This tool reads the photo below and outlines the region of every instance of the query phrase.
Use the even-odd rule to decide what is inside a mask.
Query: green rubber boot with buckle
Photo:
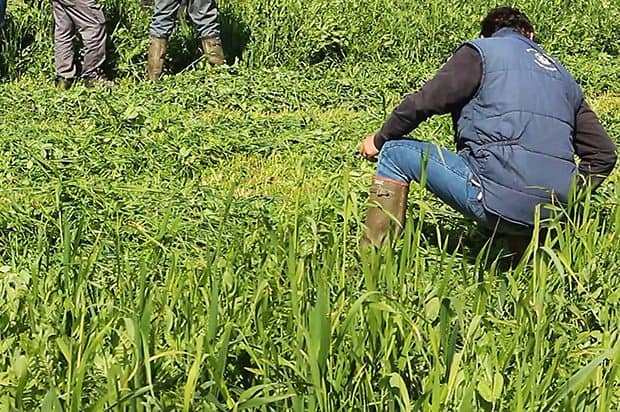
[[[361,248],[365,249],[372,245],[379,248],[389,236],[396,237],[400,235],[404,226],[406,214],[409,184],[377,176],[375,176],[370,189],[369,206],[366,219],[366,228],[361,241]]]
[[[202,45],[204,53],[207,57],[208,63],[215,66],[224,64],[225,60],[222,43],[219,36],[212,37],[202,38]]]

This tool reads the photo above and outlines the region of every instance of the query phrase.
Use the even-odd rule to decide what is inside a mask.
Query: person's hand
[[[365,158],[370,161],[377,161],[377,159],[379,152],[374,143],[375,132],[365,138],[361,143],[359,149],[360,154]]]

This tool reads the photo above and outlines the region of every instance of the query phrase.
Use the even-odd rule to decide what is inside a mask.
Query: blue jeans
[[[380,151],[377,170],[377,176],[388,178],[402,182],[409,183],[413,180],[419,183],[424,173],[427,188],[449,206],[466,216],[475,220],[488,229],[503,234],[526,234],[532,229],[508,222],[496,215],[485,210],[483,203],[483,194],[480,184],[465,161],[460,155],[430,143],[412,139],[400,139],[386,142]],[[425,164],[427,169],[422,171]]]

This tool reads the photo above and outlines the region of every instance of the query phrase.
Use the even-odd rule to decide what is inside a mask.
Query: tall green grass
[[[0,319],[3,370],[0,399],[6,407],[53,410],[245,409],[516,410],[548,409],[609,410],[617,409],[618,303],[618,197],[617,175],[568,220],[553,222],[548,236],[529,252],[530,263],[508,271],[500,243],[491,243],[468,222],[437,202],[426,191],[412,190],[409,220],[403,238],[382,256],[358,256],[357,248],[371,168],[353,155],[358,138],[380,120],[381,98],[369,94],[370,110],[360,110],[356,90],[342,91],[338,77],[309,77],[286,71],[241,69],[235,74],[196,71],[155,85],[123,85],[113,96],[78,88],[64,95],[25,80],[5,87],[1,106],[24,108],[3,112],[3,189],[0,202],[2,315]],[[420,137],[449,144],[448,124],[433,121],[420,130]],[[603,122],[617,132],[617,103],[595,100]],[[186,90],[204,82],[231,86]]]
[[[112,92],[76,88],[60,94],[46,80],[52,77],[47,1],[32,9],[12,3],[10,18],[25,33],[35,27],[42,41],[1,54],[10,64],[7,74],[18,79],[0,86],[0,295],[0,410],[82,411],[213,410],[555,410],[610,411],[620,408],[618,362],[620,217],[617,172],[578,208],[549,223],[549,230],[532,244],[522,264],[511,269],[503,246],[414,184],[404,235],[382,254],[361,254],[357,248],[373,166],[354,156],[359,139],[377,127],[400,97],[433,73],[461,39],[475,36],[478,17],[490,4],[444,1],[432,5],[409,2],[272,2],[220,2],[227,29],[248,34],[238,65],[218,71],[197,64],[156,84],[139,83],[144,66],[147,15],[120,2],[106,1],[108,11],[124,10],[114,32],[120,88]],[[545,8],[529,1],[522,4],[541,28],[541,41],[583,78],[590,101],[615,141],[620,131],[617,71],[616,4],[554,1]],[[445,120],[433,120],[416,131],[416,137],[450,146],[450,124]],[[181,26],[176,39],[193,62],[190,28]],[[22,41],[8,25],[3,37]]]

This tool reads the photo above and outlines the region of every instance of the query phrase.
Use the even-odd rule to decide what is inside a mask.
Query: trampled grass
[[[475,226],[414,185],[405,233],[384,256],[360,256],[357,249],[369,181],[375,168],[355,155],[359,139],[376,128],[399,98],[429,77],[461,39],[471,36],[487,3],[447,1],[429,5],[389,2],[257,1],[221,3],[228,30],[241,25],[251,32],[238,65],[212,70],[198,63],[155,84],[142,83],[146,35],[137,25],[149,20],[132,5],[120,16],[116,34],[120,89],[110,92],[81,88],[61,93],[52,88],[48,32],[18,55],[2,54],[17,79],[0,86],[0,145],[4,160],[0,165],[0,399],[1,409],[57,411],[108,410],[563,410],[608,411],[619,409],[620,214],[618,172],[578,210],[550,224],[550,232],[528,251],[531,263],[508,270],[501,241],[489,241]],[[531,1],[525,5],[546,31],[540,38],[582,80],[589,99],[615,141],[620,133],[616,3],[553,2],[544,10]],[[451,145],[449,121],[436,119],[421,127],[415,136]],[[14,5],[13,29],[20,22],[48,22],[42,11]],[[189,28],[181,28],[178,42],[191,45]],[[121,10],[120,2],[108,1],[112,12]],[[330,46],[319,53],[317,38]]]

